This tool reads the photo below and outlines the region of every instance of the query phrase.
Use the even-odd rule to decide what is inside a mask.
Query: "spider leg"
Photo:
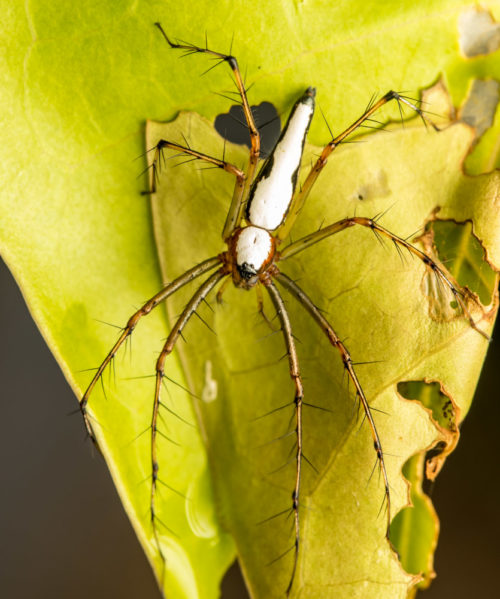
[[[300,497],[301,471],[303,453],[302,448],[303,441],[302,434],[302,415],[303,387],[295,344],[290,321],[284,302],[276,286],[270,281],[265,285],[277,312],[284,338],[288,356],[290,375],[295,386],[295,396],[294,400],[296,413],[296,455],[295,459],[296,463],[296,475],[294,488],[292,494],[292,507],[294,518],[294,526],[295,536],[294,545],[287,552],[294,550],[294,557],[292,573],[286,592],[288,597],[290,593],[294,582],[298,564],[300,536],[300,521],[299,517]]]
[[[97,444],[95,435],[92,428],[90,417],[87,410],[87,405],[91,394],[95,386],[121,346],[131,334],[140,319],[151,312],[154,308],[175,292],[188,283],[203,274],[219,265],[221,260],[217,257],[213,257],[201,263],[187,271],[182,275],[167,285],[150,299],[136,312],[130,317],[126,325],[123,329],[118,339],[109,352],[101,364],[87,388],[80,401],[80,409],[82,413],[88,433],[92,440]]]
[[[151,461],[152,471],[150,505],[151,520],[155,542],[159,553],[165,564],[165,559],[160,542],[157,522],[161,523],[156,512],[155,503],[157,488],[157,483],[162,481],[158,478],[159,468],[157,456],[157,446],[158,418],[160,406],[160,393],[164,375],[164,368],[166,359],[173,350],[182,331],[201,303],[220,280],[228,274],[223,267],[212,274],[197,290],[186,305],[170,332],[156,363],[155,389],[151,425]]]
[[[432,271],[439,281],[447,287],[460,307],[462,312],[469,322],[471,327],[488,340],[491,338],[478,327],[466,305],[465,299],[469,296],[466,292],[460,289],[449,274],[430,257],[424,252],[408,242],[394,234],[377,223],[375,219],[363,217],[352,217],[343,219],[308,235],[287,246],[280,254],[280,260],[286,259],[294,255],[329,236],[356,225],[371,229],[377,235],[381,235],[389,239],[398,247],[404,248],[419,259]]]
[[[245,173],[231,163],[209,156],[205,154],[169,141],[161,139],[155,146],[153,159],[150,166],[151,170],[151,189],[143,193],[152,194],[156,193],[160,170],[162,153],[165,147],[193,157],[193,160],[199,160],[210,163],[216,167],[232,174],[236,177],[235,190],[242,190],[245,182]]]
[[[278,231],[278,239],[285,239],[290,232],[296,219],[302,208],[315,182],[325,165],[331,153],[350,135],[383,106],[392,100],[396,100],[399,105],[403,104],[409,107],[421,117],[425,124],[430,124],[435,130],[439,130],[434,123],[428,119],[420,108],[411,102],[405,97],[391,90],[374,103],[369,105],[365,112],[345,130],[337,136],[332,139],[324,148],[321,154],[312,167],[302,186],[296,193],[292,201],[287,218]]]
[[[356,389],[356,394],[362,405],[367,420],[369,425],[374,447],[382,476],[385,490],[385,499],[387,502],[387,523],[386,536],[389,537],[389,531],[391,519],[391,509],[389,483],[381,444],[380,440],[370,407],[354,369],[351,357],[345,345],[339,338],[330,324],[313,302],[301,288],[291,279],[283,273],[279,273],[274,276],[280,284],[293,296],[294,296],[312,317],[324,332],[332,346],[334,346],[339,352],[345,368]]]
[[[222,237],[225,241],[229,239],[234,231],[241,223],[244,207],[255,175],[260,154],[260,137],[246,94],[246,90],[237,60],[234,56],[220,53],[188,43],[175,43],[167,36],[160,23],[155,23],[166,41],[171,48],[185,50],[186,54],[203,53],[214,57],[217,62],[215,66],[226,61],[232,71],[235,83],[239,93],[251,140],[251,146],[248,166],[244,185],[240,186],[236,185],[231,204],[222,233]]]

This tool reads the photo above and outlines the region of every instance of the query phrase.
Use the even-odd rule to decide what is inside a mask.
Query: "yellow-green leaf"
[[[234,51],[247,74],[251,102],[272,101],[283,115],[307,85],[317,86],[319,104],[334,130],[339,132],[361,113],[373,92],[397,89],[417,94],[442,76],[456,104],[462,101],[473,77],[495,77],[499,52],[467,60],[458,50],[458,21],[468,3],[449,1],[326,4],[317,0],[302,2],[206,3],[122,2],[46,3],[34,0],[26,4],[10,3],[3,12],[2,108],[6,119],[2,149],[1,251],[22,288],[34,317],[79,398],[92,376],[83,370],[99,365],[117,333],[97,320],[123,326],[134,309],[161,287],[162,280],[223,249],[220,235],[232,185],[227,174],[184,167],[164,171],[166,189],[155,198],[154,225],[148,201],[139,195],[147,181],[137,177],[143,167],[145,121],[171,119],[181,110],[198,112],[210,122],[187,113],[165,130],[171,135],[183,132],[202,152],[222,153],[222,142],[209,124],[228,104],[212,91],[223,92],[233,86],[224,65],[199,78],[209,65],[201,56],[181,59],[165,45],[152,23],[160,20],[172,36],[203,44],[206,30],[211,47],[226,52],[235,31]],[[256,315],[254,295],[229,288],[213,316],[206,310],[217,338],[193,320],[186,332],[188,345],[169,359],[168,376],[212,402],[195,401],[173,384],[168,385],[173,410],[196,427],[166,415],[163,431],[182,445],[161,441],[159,461],[164,482],[188,498],[164,488],[159,493],[160,518],[175,534],[162,530],[163,564],[152,536],[149,509],[150,450],[147,429],[151,419],[153,381],[131,378],[151,375],[168,327],[187,295],[154,312],[134,332],[130,357],[117,356],[116,380],[103,378],[107,399],[97,391],[90,402],[101,447],[129,516],[168,597],[217,597],[220,578],[237,550],[254,597],[282,596],[290,573],[290,555],[266,568],[290,543],[289,522],[277,520],[257,527],[255,523],[289,505],[294,476],[293,467],[272,474],[289,451],[284,445],[260,446],[286,430],[289,413],[251,420],[290,398],[291,390],[279,334],[271,336]],[[419,404],[402,400],[396,391],[399,380],[439,380],[464,415],[470,403],[487,343],[462,320],[439,322],[430,318],[421,286],[424,268],[414,259],[401,263],[393,247],[380,248],[368,231],[348,231],[322,243],[285,265],[329,316],[357,361],[376,362],[358,366],[362,383],[376,413],[393,489],[394,512],[407,503],[407,488],[400,471],[406,459],[432,445],[438,431]],[[305,452],[320,474],[304,466],[302,551],[294,593],[309,597],[404,597],[413,579],[404,573],[383,535],[384,517],[378,515],[383,496],[376,472],[370,479],[375,458],[367,428],[354,418],[338,358],[300,309],[287,299],[298,338],[308,397],[334,412],[305,411]],[[477,178],[463,175],[461,166],[474,136],[465,125],[455,125],[436,135],[413,122],[407,128],[366,138],[366,143],[337,149],[298,221],[294,238],[332,220],[356,213],[371,216],[390,207],[381,224],[405,237],[421,228],[439,205],[438,218],[471,223],[492,267],[499,266],[498,216],[494,208],[499,179],[490,173]],[[328,131],[317,114],[309,137],[317,146],[329,140]],[[486,172],[496,149],[482,145],[477,172]],[[243,161],[244,151],[228,147],[232,160]],[[499,2],[487,3],[498,20]],[[380,116],[398,118],[396,106]]]

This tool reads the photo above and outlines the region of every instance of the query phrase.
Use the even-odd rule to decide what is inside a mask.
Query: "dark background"
[[[0,580],[0,598],[5,599],[91,598],[96,599],[159,599],[160,595],[147,562],[120,503],[102,459],[85,439],[84,427],[79,414],[69,415],[77,406],[76,399],[30,317],[21,295],[6,267],[0,263],[0,329],[2,333],[0,352],[2,391],[0,440],[2,461]],[[421,596],[427,599],[448,598],[493,597],[498,588],[498,575],[500,524],[499,439],[500,417],[499,386],[500,344],[494,341],[491,345],[473,406],[462,428],[462,436],[457,450],[450,458],[433,489],[433,499],[441,519],[442,532],[436,556],[437,578],[430,590]],[[238,599],[246,597],[237,568],[233,567],[223,583],[224,599]]]

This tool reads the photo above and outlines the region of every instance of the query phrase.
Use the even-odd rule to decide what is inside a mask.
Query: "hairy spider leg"
[[[164,368],[166,359],[173,350],[182,331],[201,303],[220,280],[229,274],[224,266],[210,276],[197,290],[186,305],[170,332],[156,363],[156,377],[151,426],[151,459],[152,471],[150,505],[150,514],[154,537],[157,548],[163,563],[163,569],[166,561],[160,542],[157,522],[163,524],[157,515],[155,505],[157,489],[157,482],[161,482],[158,476],[160,468],[157,456],[157,440],[159,408],[161,404],[160,400],[161,386],[165,375]]]
[[[192,159],[207,162],[235,176],[236,178],[235,189],[242,191],[245,180],[245,173],[234,165],[223,160],[218,159],[184,146],[160,138],[154,149],[154,156],[151,165],[151,183],[150,190],[146,191],[145,194],[152,194],[156,193],[161,164],[162,152],[165,148],[176,150],[181,153],[193,157]]]
[[[296,104],[275,149],[283,142],[283,150],[296,152],[298,148],[283,140],[288,126],[300,133],[300,155],[294,172],[290,173],[292,185],[289,199],[280,214],[274,214],[275,225],[268,225],[269,208],[265,208],[268,192],[264,190],[271,180],[281,180],[282,170],[273,167],[274,155],[265,162],[257,178],[256,172],[260,151],[260,137],[254,121],[237,61],[233,56],[222,54],[190,44],[171,42],[159,23],[156,25],[171,48],[185,50],[187,55],[194,53],[205,53],[214,57],[218,64],[226,61],[231,68],[240,97],[251,138],[250,158],[246,174],[231,164],[169,141],[160,140],[155,148],[152,167],[153,173],[152,191],[156,190],[156,182],[163,149],[170,148],[233,174],[236,178],[235,188],[222,235],[229,247],[228,251],[193,268],[163,289],[130,318],[120,337],[102,363],[82,399],[81,406],[89,433],[94,437],[86,409],[89,395],[116,352],[132,331],[140,318],[186,283],[217,266],[222,266],[198,288],[174,326],[157,361],[155,393],[151,424],[151,460],[152,474],[150,510],[154,539],[164,563],[165,557],[161,548],[157,524],[161,523],[155,507],[159,467],[157,456],[157,423],[161,406],[160,395],[166,357],[171,353],[182,330],[203,300],[221,279],[231,274],[236,285],[247,289],[264,284],[277,311],[289,358],[290,374],[295,384],[296,428],[296,473],[291,509],[294,515],[295,543],[286,553],[295,548],[294,563],[291,578],[286,593],[290,595],[298,565],[300,534],[299,508],[302,454],[302,383],[290,321],[280,294],[272,282],[273,276],[306,308],[341,354],[344,365],[356,387],[356,391],[370,425],[378,460],[384,479],[388,509],[388,522],[390,522],[390,505],[389,488],[381,446],[369,406],[355,373],[349,353],[327,321],[304,292],[274,266],[274,262],[286,259],[325,237],[351,225],[341,226],[340,222],[291,244],[280,253],[273,254],[273,247],[288,235],[309,193],[332,151],[386,103],[393,99],[410,107],[426,121],[423,112],[405,97],[391,91],[371,106],[347,129],[328,144],[309,173],[301,189],[295,189],[296,177],[305,138],[314,109],[314,89],[309,87]],[[237,239],[245,240],[259,231],[269,245],[269,263],[258,256],[260,266],[257,271],[248,270],[245,262],[238,261],[241,257]],[[352,223],[370,227],[378,233],[387,235],[397,245],[402,245],[418,256],[446,282],[459,303],[465,308],[461,294],[432,260],[411,245],[380,227],[365,223],[362,219],[350,219]],[[217,293],[219,301],[225,285]],[[275,154],[279,162],[280,150]]]
[[[339,351],[344,367],[356,389],[356,396],[359,400],[363,408],[365,416],[368,421],[378,462],[384,483],[384,499],[387,504],[387,510],[386,537],[389,538],[389,534],[391,519],[391,507],[389,483],[380,439],[368,401],[356,374],[350,354],[345,345],[339,338],[332,326],[309,297],[295,282],[282,272],[277,272],[273,276],[308,312],[326,335],[331,345]],[[300,415],[300,409],[297,413],[297,471],[295,487],[293,498],[294,502],[293,507],[295,522],[295,544],[294,561],[291,578],[286,592],[288,597],[292,589],[297,569],[300,537],[299,506],[299,496],[301,471],[300,467],[302,456],[302,438]],[[297,361],[289,320],[287,328],[284,323],[288,318],[285,307],[281,305],[279,313],[285,335],[290,363],[290,373],[294,381],[299,381],[301,390],[300,374],[296,375],[298,367],[293,360]],[[296,382],[297,392],[295,402],[299,391],[298,383]],[[300,396],[300,403],[302,403],[302,396]]]
[[[289,363],[289,372],[295,387],[295,394],[294,401],[296,408],[296,426],[295,430],[296,438],[296,475],[294,489],[292,493],[292,507],[294,518],[294,526],[295,536],[293,548],[294,552],[293,565],[291,577],[285,594],[289,596],[294,582],[298,561],[300,537],[300,521],[299,517],[300,495],[303,438],[302,425],[302,405],[304,394],[297,353],[289,316],[282,298],[276,286],[270,281],[265,285],[277,312],[285,342]],[[278,280],[280,275],[275,275]]]
[[[226,62],[231,68],[240,97],[251,140],[250,156],[245,180],[242,186],[237,178],[237,180],[232,200],[222,234],[224,241],[228,240],[242,221],[245,206],[252,182],[255,176],[260,154],[260,137],[246,94],[246,90],[236,57],[220,53],[188,43],[175,43],[167,36],[160,23],[155,23],[166,41],[172,49],[184,49],[187,55],[198,53],[203,53],[214,57],[217,61],[216,66],[222,62]]]
[[[421,260],[450,291],[465,316],[469,322],[471,327],[488,340],[490,340],[489,335],[480,329],[468,309],[465,300],[469,299],[474,300],[473,295],[461,289],[446,270],[424,252],[404,239],[397,236],[377,223],[375,219],[363,217],[349,217],[341,220],[303,237],[289,245],[280,252],[279,260],[284,260],[306,249],[312,245],[334,234],[356,225],[371,229],[377,235],[381,235],[391,240],[397,248],[402,247]]]
[[[386,536],[389,537],[389,529],[391,520],[390,507],[390,494],[388,478],[380,440],[368,401],[354,369],[353,362],[348,349],[335,332],[332,326],[305,292],[289,277],[281,272],[275,275],[276,280],[305,308],[320,327],[327,337],[330,343],[339,351],[344,367],[355,387],[357,396],[362,404],[365,415],[368,421],[384,484],[385,490],[385,496],[387,503],[387,523]]]
[[[89,401],[89,398],[96,384],[101,378],[104,371],[113,359],[121,346],[131,334],[142,317],[148,314],[157,306],[182,287],[198,277],[220,265],[221,262],[219,257],[213,257],[201,263],[190,269],[170,283],[146,302],[141,308],[130,317],[126,325],[123,329],[118,339],[99,367],[83,395],[79,404],[88,433],[93,442],[97,445],[96,437],[92,427],[91,421],[92,417],[89,415],[87,406]]]
[[[397,248],[400,246],[419,258],[450,291],[473,329],[490,341],[489,336],[477,326],[465,303],[465,299],[473,296],[460,289],[449,274],[424,252],[381,226],[373,219],[362,217],[353,217],[344,219],[310,234],[300,239],[283,249],[277,257],[276,261],[283,261],[328,237],[345,229],[358,225],[371,229],[375,234],[384,236],[392,241]],[[369,425],[377,458],[384,483],[385,493],[385,499],[387,503],[387,522],[386,535],[389,539],[391,516],[391,502],[389,482],[381,443],[371,409],[355,371],[351,357],[344,343],[339,339],[332,326],[305,292],[291,279],[285,274],[277,270],[270,273],[309,313],[325,334],[332,345],[339,351],[345,368],[356,389],[356,394],[362,406]],[[300,530],[299,526],[298,503],[299,497],[294,490],[293,501],[297,500],[297,508],[294,502],[295,526],[295,554],[292,575],[287,591],[288,595],[292,588],[297,568]],[[297,454],[298,463],[296,489],[300,489],[300,465],[301,457]],[[284,311],[284,307],[279,310]],[[291,376],[293,371],[291,366]]]
[[[435,130],[439,130],[436,125],[426,117],[422,110],[411,102],[405,97],[391,90],[372,105],[367,108],[364,113],[345,130],[337,136],[332,139],[324,148],[321,154],[314,164],[301,187],[296,192],[292,201],[286,221],[282,224],[278,231],[278,239],[282,240],[286,238],[290,232],[317,178],[326,164],[331,153],[355,131],[377,111],[383,106],[392,100],[396,100],[398,105],[403,104],[409,107],[419,115],[423,119],[425,124],[430,124]]]
[[[290,374],[295,386],[296,425],[295,432],[297,438],[295,459],[296,463],[296,475],[294,488],[292,494],[292,510],[294,517],[294,531],[295,537],[293,546],[287,549],[280,557],[284,556],[293,549],[294,553],[292,572],[286,591],[288,597],[291,592],[297,571],[300,543],[300,490],[303,452],[302,409],[304,395],[298,360],[292,328],[289,316],[281,295],[270,279],[264,283],[276,309],[285,341],[289,363]],[[380,439],[368,401],[356,374],[351,356],[346,346],[339,338],[332,326],[304,291],[291,279],[283,273],[275,269],[269,273],[274,278],[306,309],[325,334],[332,346],[339,351],[344,367],[353,383],[356,390],[356,395],[362,406],[369,425],[377,458],[384,483],[384,499],[387,504],[387,512],[386,535],[388,539],[391,519],[391,504],[389,482]]]

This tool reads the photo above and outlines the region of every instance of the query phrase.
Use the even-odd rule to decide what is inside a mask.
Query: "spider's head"
[[[252,280],[257,278],[258,272],[253,264],[249,264],[248,262],[244,262],[241,264],[237,264],[236,267],[238,271],[241,278],[248,283],[252,284]],[[255,284],[256,280],[254,283]]]
[[[262,228],[249,225],[249,226],[237,229],[229,242],[229,252],[232,269],[233,282],[238,287],[249,289],[253,287],[257,284],[260,275],[266,271],[273,262],[276,244],[272,235],[266,230]]]

